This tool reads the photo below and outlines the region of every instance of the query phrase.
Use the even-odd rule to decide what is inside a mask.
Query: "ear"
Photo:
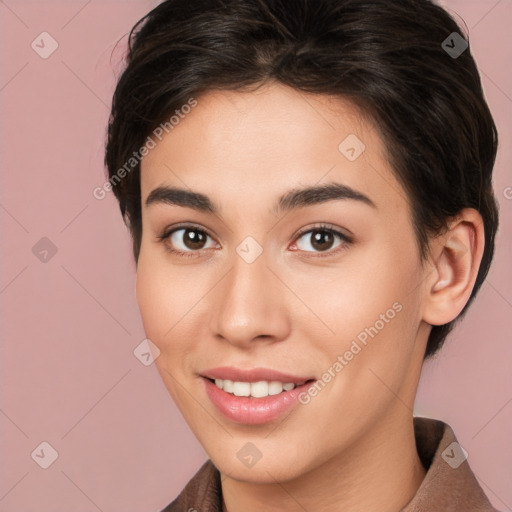
[[[423,320],[432,325],[442,325],[450,322],[457,317],[469,299],[475,283],[483,253],[485,240],[483,223],[481,215],[474,208],[465,208],[449,224],[447,231],[432,240],[430,249],[431,259],[431,265],[426,280],[425,297],[423,307]]]

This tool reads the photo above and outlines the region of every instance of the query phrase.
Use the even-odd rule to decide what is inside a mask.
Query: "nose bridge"
[[[218,288],[213,309],[212,328],[214,335],[219,335],[231,343],[243,346],[249,344],[257,337],[274,340],[285,338],[289,326],[283,294],[283,288],[268,267],[268,258],[262,247],[251,237],[247,237],[237,247],[232,260],[232,266],[222,283]]]

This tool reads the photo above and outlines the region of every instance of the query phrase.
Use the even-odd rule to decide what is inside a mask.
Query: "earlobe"
[[[480,214],[472,208],[468,208],[461,211],[445,233],[436,239],[436,247],[432,262],[435,267],[427,284],[423,315],[423,320],[432,325],[442,325],[450,322],[456,318],[462,310],[469,299],[474,285],[482,257],[484,244],[484,235],[483,224]]]

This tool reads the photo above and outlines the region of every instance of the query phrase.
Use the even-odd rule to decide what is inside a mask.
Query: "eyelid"
[[[325,230],[337,234],[341,237],[348,241],[352,242],[353,238],[351,234],[348,233],[348,230],[340,228],[332,224],[328,223],[319,222],[307,227],[299,229],[293,236],[294,240],[309,232],[317,230]],[[347,231],[347,233],[344,232]]]
[[[164,239],[168,237],[176,231],[183,229],[195,229],[199,231],[203,232],[212,238],[214,238],[207,229],[200,225],[189,222],[184,222],[182,223],[174,224],[174,225],[164,228],[161,234],[156,237],[159,239]]]

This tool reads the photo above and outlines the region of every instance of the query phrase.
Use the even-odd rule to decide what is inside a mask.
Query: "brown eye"
[[[167,235],[168,243],[174,249],[178,252],[195,252],[207,248],[208,240],[209,238],[213,244],[210,236],[203,230],[193,227],[188,227],[184,228],[179,228],[174,230]]]
[[[326,252],[351,243],[347,236],[340,232],[331,228],[318,227],[309,230],[300,234],[296,244],[299,249],[306,252]],[[338,239],[338,243],[336,245],[336,239]],[[310,246],[312,250],[309,249]]]
[[[315,231],[311,233],[311,246],[320,251],[327,250],[331,248],[334,242],[334,236],[332,233],[325,231]]]
[[[196,249],[202,249],[206,241],[206,235],[203,233],[195,229],[185,229],[182,236],[182,240],[185,246],[192,250]]]

